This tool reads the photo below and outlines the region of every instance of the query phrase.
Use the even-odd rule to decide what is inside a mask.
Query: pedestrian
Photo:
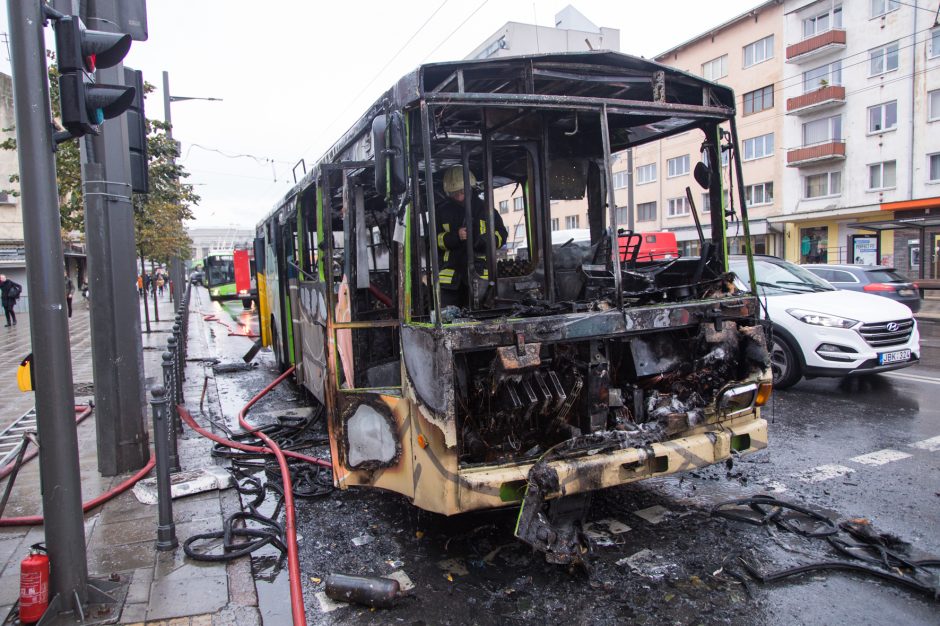
[[[160,296],[164,295],[164,287],[165,281],[162,273],[158,273],[156,276],[156,285]]]
[[[14,309],[16,302],[20,295],[22,290],[21,285],[7,278],[5,274],[0,274],[0,301],[2,301],[2,306],[4,310],[6,321],[5,327],[15,326],[17,322]]]
[[[72,281],[67,272],[65,274],[65,289],[67,305],[68,318],[72,318],[72,306],[74,290],[74,285]]]
[[[142,275],[138,274],[137,281],[137,287],[139,298],[144,296],[144,284]]]

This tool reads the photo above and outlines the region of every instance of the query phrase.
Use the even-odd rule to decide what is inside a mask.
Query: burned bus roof
[[[321,165],[332,162],[368,131],[374,118],[386,111],[413,108],[422,101],[451,106],[529,106],[562,109],[598,109],[605,105],[610,113],[639,111],[647,116],[635,118],[643,130],[634,141],[611,146],[617,150],[684,132],[697,125],[700,118],[731,119],[735,112],[734,95],[731,88],[657,62],[617,52],[590,51],[586,52],[557,53],[435,63],[422,65],[404,76],[378,98],[352,126],[278,203],[262,223],[282,209],[305,188],[314,182]]]

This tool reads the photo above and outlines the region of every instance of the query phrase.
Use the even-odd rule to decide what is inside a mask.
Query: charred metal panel
[[[327,375],[326,344],[326,297],[323,284],[318,283],[301,282],[298,288],[299,313],[301,333],[302,356],[304,365],[303,372],[303,384],[321,403],[325,403],[325,380]]]
[[[408,375],[420,402],[440,417],[451,415],[453,402],[452,389],[453,372],[452,357],[449,350],[444,349],[444,342],[439,333],[431,329],[403,325],[402,330],[402,350]]]

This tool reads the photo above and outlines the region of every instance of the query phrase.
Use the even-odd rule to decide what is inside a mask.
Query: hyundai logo
[[[894,322],[889,322],[886,326],[887,331],[891,332],[895,332],[899,330],[900,327],[898,323]]]

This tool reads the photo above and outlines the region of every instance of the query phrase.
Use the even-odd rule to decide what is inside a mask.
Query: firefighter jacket
[[[455,289],[461,286],[465,281],[467,268],[466,253],[466,241],[460,240],[458,232],[465,224],[465,206],[449,198],[438,204],[436,209],[437,225],[437,244],[439,252],[440,287]],[[485,280],[488,279],[487,259],[488,227],[484,202],[474,194],[471,198],[472,210],[472,224],[467,229],[468,238],[472,237],[475,272]],[[495,243],[497,250],[506,244],[507,231],[498,212],[494,210]]]

